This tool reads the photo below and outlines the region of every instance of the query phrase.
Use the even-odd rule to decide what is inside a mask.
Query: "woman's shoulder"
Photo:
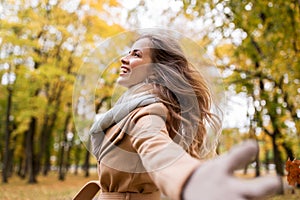
[[[141,107],[137,108],[135,115],[135,117],[141,117],[147,115],[157,115],[165,119],[167,118],[168,114],[169,113],[167,108],[163,103],[159,102],[155,103],[153,103],[146,106]]]

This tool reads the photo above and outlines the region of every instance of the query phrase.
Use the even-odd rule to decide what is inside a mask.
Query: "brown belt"
[[[100,193],[98,197],[98,200],[159,200],[161,199],[161,195],[160,192],[149,193],[145,194],[141,193],[127,193],[109,192],[102,192],[104,193]]]

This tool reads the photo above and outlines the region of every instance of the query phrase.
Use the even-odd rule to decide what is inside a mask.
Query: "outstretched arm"
[[[264,197],[268,195],[274,194],[282,190],[282,185],[280,177],[261,177],[248,180],[238,178],[233,176],[234,170],[244,166],[253,160],[254,156],[257,154],[258,148],[256,143],[252,141],[248,141],[235,147],[227,154],[225,154],[214,159],[204,163],[194,171],[194,172],[186,183],[182,193],[182,198],[185,200],[196,200],[200,199],[215,200],[224,199],[237,200],[256,199]]]

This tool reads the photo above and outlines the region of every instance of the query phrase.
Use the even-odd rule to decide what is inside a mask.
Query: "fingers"
[[[258,151],[258,147],[256,142],[251,140],[244,142],[241,144],[234,147],[230,150],[228,154],[224,155],[224,158],[222,159],[225,167],[228,172],[231,173],[235,170],[243,167],[250,163],[252,161],[253,161]]]
[[[277,177],[260,177],[255,179],[247,180],[239,180],[238,187],[241,193],[241,195],[247,199],[256,199],[264,197],[278,193],[282,191],[282,183],[281,178]]]

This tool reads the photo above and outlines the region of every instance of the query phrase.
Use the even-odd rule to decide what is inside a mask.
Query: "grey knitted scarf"
[[[130,88],[121,96],[117,102],[111,109],[104,113],[100,115],[96,121],[95,121],[90,130],[90,134],[94,134],[103,132],[114,124],[117,123],[130,113],[130,112],[139,107],[145,106],[154,103],[158,101],[158,99],[155,95],[151,93],[153,90],[153,86],[149,84],[141,83]]]

